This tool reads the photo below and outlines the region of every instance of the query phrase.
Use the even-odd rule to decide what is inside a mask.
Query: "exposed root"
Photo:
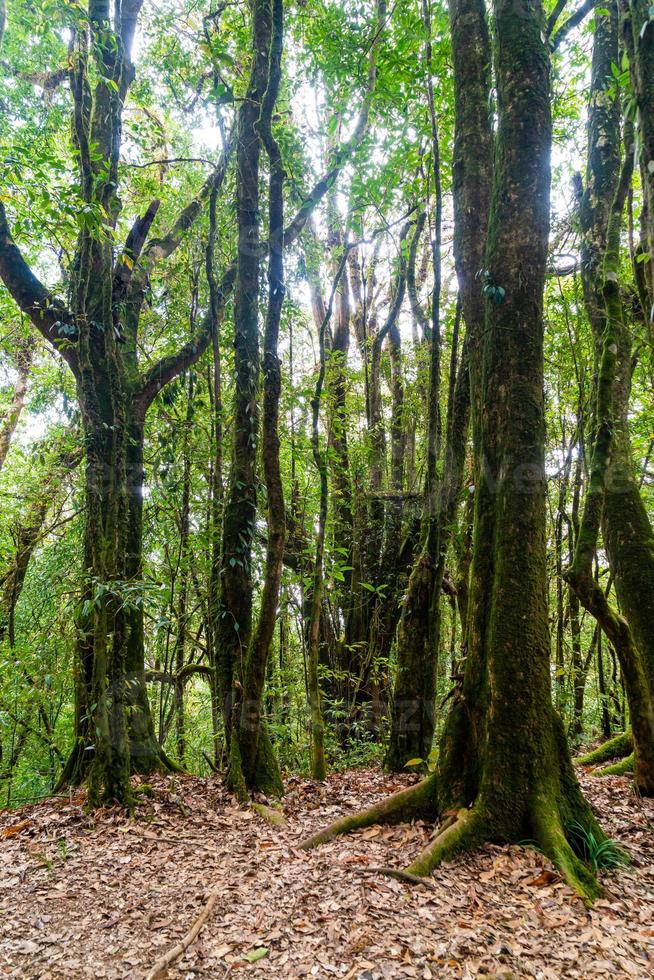
[[[614,759],[622,758],[633,753],[633,737],[631,732],[626,732],[610,739],[592,751],[581,756],[575,759],[576,764],[584,766],[589,766],[596,765]]]
[[[460,810],[456,818],[441,828],[437,835],[418,855],[406,869],[407,873],[420,877],[427,875],[444,860],[462,851],[473,847],[484,839],[484,823],[476,807]]]
[[[362,874],[380,874],[414,886],[422,886],[432,890],[437,890],[437,886],[427,878],[416,875],[405,870],[382,866],[377,867],[357,868],[355,873]]]
[[[287,828],[288,824],[286,819],[281,811],[257,802],[251,804],[252,808],[265,822],[274,827],[283,828]]]
[[[378,823],[388,823],[408,821],[422,814],[433,816],[436,812],[435,796],[436,792],[435,774],[433,774],[417,784],[394,794],[365,810],[340,818],[299,845],[302,849],[307,850],[328,842],[340,835]]]
[[[482,802],[481,797],[469,808],[464,808],[440,826],[436,835],[404,870],[382,867],[356,869],[363,874],[384,874],[410,884],[418,884],[440,864],[459,853],[470,850],[488,841],[511,843],[518,840],[519,827],[502,829],[493,818],[493,808]],[[570,886],[588,906],[603,893],[594,875],[574,851],[566,835],[557,800],[549,794],[536,794],[532,800],[528,813],[536,844],[552,861]],[[436,803],[436,773],[419,783],[387,798],[363,811],[340,818],[299,845],[303,850],[309,850],[338,836],[373,824],[406,821],[418,816],[433,817],[438,811]],[[571,805],[583,800],[577,789],[578,800],[572,799],[563,809],[570,819],[579,808]],[[597,835],[601,838],[601,830],[588,810],[587,814]]]
[[[561,873],[567,883],[577,894],[587,906],[591,906],[594,900],[603,894],[602,888],[592,872],[575,853],[567,837],[559,816],[545,806],[535,816],[534,827],[537,843]]]
[[[611,775],[622,775],[634,773],[635,761],[634,753],[632,752],[629,756],[611,765],[594,770],[591,775],[594,777],[599,777]]]
[[[156,980],[166,973],[167,969],[179,958],[194,941],[209,917],[217,901],[218,895],[215,891],[210,896],[198,917],[190,929],[180,941],[166,953],[158,959],[145,976],[145,980]]]

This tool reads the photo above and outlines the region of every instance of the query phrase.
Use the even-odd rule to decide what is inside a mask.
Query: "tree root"
[[[215,892],[210,895],[208,900],[191,928],[179,942],[156,961],[145,977],[145,980],[156,980],[164,974],[170,965],[178,959],[193,942],[208,919],[219,895]]]
[[[603,892],[594,875],[573,848],[574,840],[569,839],[565,828],[580,824],[592,831],[598,840],[604,839],[602,832],[580,791],[569,763],[557,790],[548,782],[536,786],[517,812],[512,806],[504,811],[493,798],[489,799],[482,792],[470,807],[460,809],[441,824],[435,836],[403,871],[385,867],[357,869],[363,873],[385,874],[411,884],[417,884],[440,864],[457,854],[477,847],[485,842],[516,843],[527,833],[534,838],[534,842],[555,865],[567,883],[588,907]],[[375,824],[408,821],[417,817],[433,820],[438,813],[438,773],[433,773],[420,783],[401,791],[362,811],[342,817],[300,844],[301,849],[309,850],[340,835]]]
[[[446,823],[439,831],[436,836],[418,855],[406,869],[408,873],[418,876],[428,875],[433,869],[443,861],[462,851],[467,850],[482,842],[485,836],[484,831],[484,822],[476,806],[469,809],[462,809],[453,820]]]
[[[635,759],[633,752],[625,758],[611,765],[596,769],[590,774],[594,777],[601,777],[611,775],[622,775],[634,773]]]
[[[251,804],[252,809],[267,823],[271,826],[286,829],[289,825],[282,811],[262,804],[255,802]]]
[[[552,813],[546,803],[536,814],[534,825],[537,843],[561,873],[567,883],[577,894],[588,908],[604,891],[592,872],[575,853],[568,839],[558,814]]]
[[[321,831],[301,842],[300,849],[309,850],[328,842],[340,835],[378,823],[388,823],[408,821],[422,815],[433,817],[436,811],[435,800],[435,776],[431,775],[415,785],[391,795],[380,802],[362,811],[340,818]]]
[[[579,757],[574,760],[576,764],[584,766],[590,766],[599,764],[613,759],[622,758],[633,753],[634,748],[633,741],[633,737],[631,731],[618,735],[610,739],[592,751]]]
[[[413,874],[405,870],[382,866],[377,867],[359,868],[355,869],[357,874],[380,874],[414,886],[422,886],[432,890],[437,890],[436,885],[426,877]]]

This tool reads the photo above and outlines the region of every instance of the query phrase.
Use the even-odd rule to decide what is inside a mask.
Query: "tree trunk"
[[[411,759],[426,759],[430,754],[435,724],[435,700],[440,626],[440,594],[453,521],[463,479],[470,402],[469,355],[481,333],[482,304],[480,283],[476,274],[480,267],[490,188],[491,151],[487,107],[489,84],[490,47],[483,8],[469,3],[464,9],[452,8],[451,17],[455,65],[461,79],[456,96],[456,126],[454,161],[455,257],[463,314],[469,334],[448,414],[444,472],[440,491],[436,484],[437,449],[439,438],[439,349],[440,254],[440,201],[436,207],[437,232],[432,254],[434,281],[430,346],[430,378],[428,402],[428,470],[426,478],[422,550],[411,575],[398,631],[397,648],[398,667],[393,700],[391,736],[385,765],[398,771]],[[426,7],[422,15],[428,35],[426,54],[427,73],[431,77],[431,55],[430,18]],[[432,140],[436,168],[439,160],[432,93]],[[484,54],[478,59],[468,57],[467,44]]]
[[[34,345],[32,339],[28,338],[26,342],[20,345],[17,358],[18,370],[18,378],[12,394],[10,404],[0,421],[0,472],[4,466],[14,432],[20,418],[24,405],[29,375],[32,361]]]
[[[552,706],[547,601],[542,308],[548,242],[551,131],[549,57],[542,7],[537,3],[494,0],[495,68],[498,106],[498,126],[495,141],[495,173],[486,252],[486,318],[481,369],[482,398],[473,400],[473,413],[482,412],[475,422],[477,473],[486,468],[485,485],[477,495],[467,659],[461,696],[450,712],[438,770],[426,780],[356,818],[346,818],[304,844],[310,847],[349,827],[402,816],[458,810],[406,870],[424,876],[449,855],[488,840],[499,842],[532,839],[554,860],[572,886],[588,903],[600,892],[597,881],[572,849],[572,823],[579,822],[603,840],[602,833],[576,782],[561,723]],[[467,6],[469,0],[454,0],[454,16]],[[484,54],[474,47],[467,56],[478,58]]]
[[[246,619],[239,633],[240,642],[247,643],[244,656],[237,660],[231,648],[235,708],[225,721],[230,740],[228,786],[243,799],[251,789],[278,795],[284,791],[279,769],[262,715],[264,684],[277,615],[285,538],[285,509],[279,458],[278,418],[281,389],[281,370],[277,351],[281,313],[285,291],[283,261],[284,235],[283,188],[284,172],[279,148],[272,134],[271,121],[280,83],[283,42],[283,0],[276,0],[271,4],[256,0],[253,6],[254,57],[247,102],[240,109],[237,160],[239,171],[239,228],[248,230],[248,252],[241,237],[236,289],[235,325],[237,333],[237,359],[244,355],[239,348],[240,333],[244,342],[243,351],[258,357],[258,245],[259,156],[262,143],[269,157],[269,230],[268,299],[264,343],[264,389],[262,453],[268,505],[268,523],[266,567],[259,614],[254,634],[250,637],[252,613],[252,583],[248,572],[248,594],[239,598],[247,604]],[[255,377],[250,377],[250,399],[237,392],[236,422],[252,424],[246,415],[258,418],[256,401],[257,361],[253,359]],[[238,427],[232,466],[243,468],[248,479],[255,479],[257,429],[253,427],[247,433],[256,436],[238,449],[246,452],[246,459],[237,459]],[[228,524],[237,515],[229,510],[239,489],[232,473],[225,523],[224,555],[229,555]],[[250,563],[255,514],[253,510],[241,530],[240,540],[247,540],[249,551],[242,561]],[[223,580],[225,589],[232,587],[227,570]],[[232,590],[226,597],[233,604],[235,596]],[[230,533],[238,525],[229,524]]]
[[[627,691],[635,743],[636,780],[642,793],[654,793],[654,578],[654,558],[646,543],[652,539],[652,529],[635,480],[628,429],[628,416],[631,373],[630,335],[618,282],[620,238],[623,210],[631,180],[633,157],[628,126],[624,162],[620,171],[620,116],[618,99],[610,94],[608,74],[618,55],[618,5],[613,2],[610,15],[600,19],[596,27],[591,86],[587,187],[580,204],[583,233],[582,270],[585,302],[593,334],[596,372],[594,427],[590,480],[574,560],[566,575],[583,605],[594,615],[617,652]],[[627,620],[609,605],[608,599],[592,576],[592,561],[601,525],[618,598]]]

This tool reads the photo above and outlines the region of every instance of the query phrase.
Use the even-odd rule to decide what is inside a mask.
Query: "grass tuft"
[[[574,852],[591,869],[594,874],[601,870],[613,869],[630,863],[629,854],[615,841],[609,838],[598,839],[592,830],[576,821],[567,828],[567,835]]]

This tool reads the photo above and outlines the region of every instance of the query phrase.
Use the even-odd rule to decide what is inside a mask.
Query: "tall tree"
[[[510,841],[534,838],[586,900],[598,895],[599,885],[573,851],[567,835],[574,820],[602,835],[575,779],[562,727],[551,702],[546,577],[542,310],[548,241],[551,137],[549,55],[542,7],[538,4],[494,0],[494,56],[498,121],[494,150],[495,169],[485,257],[486,310],[481,365],[482,397],[473,400],[476,476],[483,480],[483,495],[477,486],[467,657],[462,693],[448,720],[439,769],[420,784],[355,817],[345,818],[305,843],[309,847],[352,827],[409,813],[457,811],[407,870],[425,875],[445,857],[487,839]],[[474,47],[468,57],[481,56]]]
[[[654,557],[646,543],[652,539],[652,529],[635,474],[628,423],[632,368],[631,338],[625,305],[620,289],[620,236],[633,167],[632,128],[627,123],[624,161],[621,165],[620,104],[611,79],[611,65],[618,62],[618,3],[614,3],[597,19],[592,67],[586,187],[579,204],[583,237],[582,272],[585,302],[594,342],[596,382],[590,479],[574,559],[566,575],[583,605],[594,615],[617,652],[626,684],[635,743],[636,779],[642,793],[654,792],[654,644],[651,637],[654,624]],[[592,564],[601,528],[621,607],[626,619],[611,605],[602,587],[594,580]]]
[[[123,107],[134,78],[131,52],[142,0],[124,0],[111,15],[107,0],[90,0],[87,11],[78,8],[74,24],[70,74],[74,144],[82,196],[92,218],[81,226],[71,274],[71,303],[67,306],[47,289],[32,272],[12,238],[4,205],[0,202],[0,275],[15,301],[68,364],[74,376],[84,431],[87,493],[83,602],[80,610],[75,748],[62,778],[76,781],[89,774],[92,799],[128,801],[130,769],[146,771],[170,764],[154,736],[145,683],[142,603],[126,601],[122,589],[140,582],[142,562],[142,507],[144,423],[147,409],[158,392],[183,369],[196,361],[211,339],[206,325],[177,353],[141,372],[138,362],[138,327],[149,276],[156,262],[171,255],[212,189],[222,186],[229,157],[229,145],[198,197],[183,210],[165,238],[147,238],[160,203],[155,200],[134,224],[119,258],[114,257],[113,237],[122,206],[118,193]]]
[[[436,483],[439,382],[439,348],[441,340],[438,320],[439,290],[435,287],[441,276],[435,274],[432,300],[431,355],[429,399],[428,470],[426,476],[422,550],[411,574],[399,628],[397,650],[398,669],[394,692],[391,737],[385,765],[400,771],[410,759],[427,760],[431,750],[435,724],[435,702],[440,630],[440,595],[445,569],[445,559],[462,482],[468,432],[470,393],[470,348],[479,348],[483,322],[483,301],[479,271],[482,267],[491,178],[491,139],[487,105],[490,88],[490,45],[483,7],[473,4],[452,6],[450,12],[455,70],[455,140],[453,166],[453,186],[455,229],[455,262],[467,335],[457,377],[456,350],[453,354],[451,374],[452,397],[448,406],[443,475],[440,487]],[[438,166],[437,133],[432,91],[429,96],[434,166]],[[426,56],[426,73],[431,80],[431,40],[428,36]],[[433,247],[434,268],[439,264],[440,239],[437,235]],[[431,31],[427,4],[422,12],[426,31]],[[469,48],[478,51],[477,57],[470,57]],[[479,378],[477,353],[475,381]]]

